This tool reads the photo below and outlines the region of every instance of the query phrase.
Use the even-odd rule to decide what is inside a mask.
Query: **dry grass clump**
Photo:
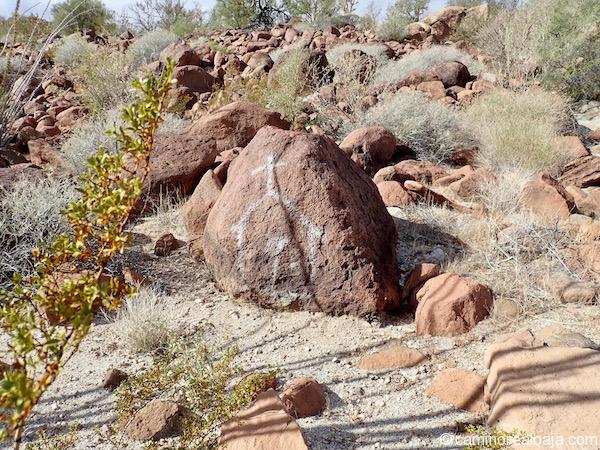
[[[160,30],[154,30],[137,37],[127,50],[128,60],[134,68],[158,60],[160,54],[164,48],[178,40],[178,36],[170,31]]]
[[[451,61],[459,61],[466,65],[472,74],[477,74],[480,69],[479,65],[470,55],[463,51],[452,46],[432,46],[430,48],[414,51],[398,60],[391,61],[381,67],[377,72],[374,80],[376,83],[397,81],[402,79],[415,72],[427,70],[439,64]]]
[[[510,219],[511,227],[507,228],[500,215],[491,214],[485,218],[476,218],[466,214],[438,207],[421,205],[399,210],[395,214],[421,230],[420,244],[427,243],[426,249],[420,248],[420,254],[414,257],[415,262],[421,262],[420,255],[427,255],[427,250],[433,251],[437,248],[442,249],[444,256],[441,260],[444,271],[459,273],[484,284],[492,289],[495,299],[507,299],[517,303],[523,315],[534,314],[545,311],[549,305],[556,304],[558,300],[548,287],[546,282],[556,270],[564,268],[560,250],[568,244],[569,238],[556,226],[539,224],[535,218],[524,212],[516,212]],[[462,242],[463,248],[459,251],[453,250],[439,240],[445,234],[453,236]],[[399,240],[404,239],[401,233]]]
[[[367,111],[364,115],[359,116],[356,121],[344,124],[342,131],[343,136],[358,128],[373,125],[382,125],[394,133],[398,140],[406,144],[416,153],[419,158],[439,162],[444,161],[456,148],[470,143],[469,135],[464,126],[464,119],[462,113],[454,107],[428,99],[425,95],[418,92],[399,92],[386,99]]]
[[[11,277],[15,272],[25,276],[31,273],[33,266],[31,251],[42,244],[49,244],[56,236],[67,231],[68,227],[64,220],[62,212],[67,205],[79,197],[75,185],[69,180],[46,179],[36,182],[24,180],[17,182],[10,191],[0,191],[0,287],[8,287],[11,282]]]
[[[145,287],[139,289],[137,294],[126,300],[123,305],[117,312],[114,320],[115,332],[128,348],[134,352],[146,352],[151,353],[159,351],[165,347],[170,331],[166,306],[160,294],[156,289]]]
[[[279,58],[285,58],[277,67],[273,81],[265,93],[265,97],[270,108],[282,114],[283,117],[292,121],[304,110],[304,102],[301,95],[305,93],[307,78],[307,74],[311,70],[307,67],[308,63],[309,51],[303,48],[299,47],[287,51],[287,52]]]
[[[467,113],[470,126],[480,145],[479,158],[481,164],[493,169],[504,167],[518,167],[530,170],[551,169],[564,162],[556,143],[556,139],[565,121],[566,106],[560,97],[538,90],[530,90],[525,92],[497,91],[479,98],[468,108]]]
[[[72,69],[91,53],[97,50],[95,45],[87,42],[84,38],[78,35],[71,35],[64,38],[59,46],[54,51],[54,60],[56,64]]]
[[[82,98],[85,105],[89,108],[91,112],[97,114],[115,108],[120,105],[132,101],[135,92],[130,87],[135,74],[131,72],[126,55],[109,48],[103,48],[85,56],[74,71],[76,87]]]

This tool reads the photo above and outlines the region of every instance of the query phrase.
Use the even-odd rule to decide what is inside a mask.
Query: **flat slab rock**
[[[545,331],[539,337],[530,333],[513,333],[493,344],[486,350],[485,359],[489,372],[486,382],[486,398],[490,405],[489,425],[507,431],[517,430],[525,432],[529,436],[543,437],[562,444],[554,447],[564,449],[598,448],[600,424],[600,376],[600,351],[574,346],[561,346],[557,341],[551,346],[544,345],[550,339]],[[571,437],[597,439],[587,445],[577,444],[576,440],[570,441]],[[534,441],[526,449],[545,449],[549,446],[538,445]],[[559,333],[558,341],[567,339],[566,345],[573,345],[573,337],[561,338]]]
[[[298,424],[285,410],[283,404],[274,390],[270,390],[259,395],[253,404],[234,418],[222,425],[218,449],[223,450],[272,450],[276,449],[295,450],[308,450]]]
[[[361,357],[357,364],[359,368],[370,371],[386,369],[406,368],[415,366],[426,360],[426,356],[418,350],[413,348],[407,347],[396,341],[393,341],[382,348],[372,353],[366,354]]]
[[[484,391],[485,377],[470,370],[459,368],[450,368],[442,371],[436,376],[426,391],[426,395],[436,398],[443,403],[451,405],[457,408],[472,412],[479,413],[483,412],[487,410],[487,406],[484,401]]]
[[[227,182],[209,214],[203,237],[203,245],[205,260],[219,287],[234,296],[276,309],[319,311],[335,315],[350,314],[361,316],[399,307],[400,299],[395,249],[396,235],[395,226],[372,180],[326,136],[286,131],[265,126],[231,164]]]

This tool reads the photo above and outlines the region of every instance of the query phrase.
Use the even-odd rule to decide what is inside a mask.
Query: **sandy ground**
[[[171,317],[172,325],[184,333],[190,334],[203,327],[207,330],[205,340],[215,348],[240,347],[240,364],[249,370],[280,368],[280,384],[298,376],[312,376],[327,387],[329,406],[322,416],[298,420],[311,449],[442,449],[459,448],[446,440],[445,433],[453,433],[458,423],[477,420],[475,415],[454,409],[426,396],[424,392],[435,375],[445,368],[458,367],[473,369],[484,375],[483,352],[494,335],[528,326],[535,330],[556,322],[600,342],[600,312],[597,306],[570,305],[512,324],[499,324],[489,320],[482,322],[469,334],[455,338],[425,338],[416,336],[412,316],[388,317],[372,323],[352,317],[332,317],[306,312],[279,313],[236,302],[219,292],[214,286],[205,267],[192,261],[184,247],[169,257],[159,258],[152,255],[153,242],[164,230],[164,223],[151,220],[137,226],[138,242],[127,254],[128,262],[165,291],[165,313]],[[63,432],[73,422],[79,423],[77,449],[104,449],[141,448],[138,444],[127,443],[123,436],[111,435],[109,427],[114,421],[114,394],[102,389],[100,383],[107,368],[118,368],[132,374],[152,364],[149,356],[131,354],[115,334],[113,324],[102,318],[97,321],[77,356],[73,358],[37,408],[28,433],[29,437],[42,428],[50,433]],[[414,368],[370,373],[355,367],[359,356],[392,340],[401,340],[405,345],[419,349],[428,356],[427,362]]]

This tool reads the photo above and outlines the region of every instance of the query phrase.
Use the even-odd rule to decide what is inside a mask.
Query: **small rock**
[[[326,407],[327,401],[325,392],[321,385],[316,380],[309,378],[298,378],[289,383],[286,387],[281,396],[282,401],[285,406],[287,412],[293,417],[300,418],[312,416],[320,414]]]
[[[156,441],[168,437],[176,436],[179,432],[181,422],[182,408],[176,402],[154,399],[136,413],[124,429],[125,434],[131,438],[143,442],[151,440]]]
[[[157,241],[155,245],[154,251],[154,255],[163,257],[168,256],[180,246],[179,242],[170,232],[161,236]]]
[[[393,341],[380,350],[370,354],[363,355],[358,363],[358,367],[365,370],[373,370],[388,369],[412,367],[417,365],[424,361],[426,358],[419,350],[401,345],[399,341]]]
[[[116,389],[124,381],[128,379],[128,374],[118,369],[108,369],[103,379],[102,386],[103,388],[111,391]]]
[[[426,395],[437,398],[444,403],[449,404],[457,408],[473,412],[484,412],[487,408],[484,399],[484,390],[485,378],[482,376],[472,371],[459,368],[451,368],[443,371],[435,377],[433,381],[426,391]]]

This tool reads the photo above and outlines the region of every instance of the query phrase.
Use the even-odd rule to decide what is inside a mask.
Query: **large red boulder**
[[[267,110],[255,104],[244,102],[235,102],[201,118],[182,131],[157,135],[150,161],[150,172],[145,184],[145,191],[154,195],[167,192],[178,192],[183,195],[188,195],[193,191],[202,176],[213,164],[220,153],[231,148],[246,146],[261,127],[268,125],[286,129],[290,126],[278,113]]]
[[[553,222],[557,219],[565,219],[576,212],[576,205],[573,196],[566,190],[562,184],[547,173],[541,172],[536,175],[524,188],[520,200],[521,205],[528,209],[542,220],[546,222]]]
[[[396,308],[400,300],[395,249],[396,233],[394,223],[370,178],[339,149],[331,139],[321,135],[285,131],[272,127],[264,127],[231,164],[227,182],[208,216],[203,238],[205,260],[219,286],[233,295],[276,309],[300,309],[330,313],[363,315]]]

